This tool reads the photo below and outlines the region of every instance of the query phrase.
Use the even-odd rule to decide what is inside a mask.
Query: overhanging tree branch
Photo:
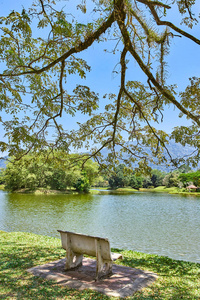
[[[170,103],[175,105],[179,111],[195,123],[197,129],[200,125],[199,110],[194,99],[194,92],[198,99],[197,87],[192,86],[190,91],[186,91],[179,102],[175,95],[175,87],[166,85],[166,63],[163,56],[169,53],[169,35],[173,36],[178,35],[191,40],[199,45],[200,40],[192,35],[177,27],[175,22],[162,21],[159,12],[167,13],[171,7],[165,1],[133,0],[98,1],[92,1],[93,8],[91,15],[83,9],[83,18],[79,20],[79,15],[72,16],[69,11],[54,9],[56,0],[38,0],[36,6],[22,13],[14,12],[0,19],[5,29],[2,33],[0,48],[0,61],[7,66],[0,76],[0,108],[14,117],[8,122],[0,121],[11,141],[16,140],[16,144],[8,145],[11,155],[15,154],[28,153],[25,149],[39,151],[41,147],[49,146],[52,151],[58,146],[67,151],[71,147],[78,149],[86,145],[86,149],[92,148],[91,156],[100,161],[102,148],[107,147],[110,152],[108,156],[108,163],[112,162],[112,158],[117,159],[122,156],[125,149],[129,152],[130,162],[133,155],[141,159],[145,157],[146,153],[141,147],[149,143],[153,155],[160,154],[157,147],[164,141],[167,135],[161,131],[157,136],[151,123],[157,121],[158,111],[163,118],[165,104]],[[75,89],[76,79],[69,88],[71,81],[69,77],[73,74],[83,80],[90,69],[86,61],[81,55],[96,42],[101,42],[104,47],[109,39],[111,42],[108,47],[112,46],[110,53],[121,54],[118,58],[120,67],[120,87],[112,94],[105,90],[111,103],[107,103],[102,107],[103,101],[99,104],[99,97],[86,86],[78,85]],[[137,81],[131,81],[130,74],[129,81],[125,83],[125,76],[128,65],[127,57],[136,62],[147,77],[150,89]],[[86,122],[79,121],[76,128],[65,130],[59,121],[59,116],[68,119],[68,115],[76,118],[80,114],[86,114]],[[193,4],[187,0],[179,0],[179,6],[180,14],[187,12],[192,20],[184,19],[186,25],[190,26],[191,22],[196,20],[193,16],[191,8]],[[188,139],[189,134],[182,131],[177,137],[180,142],[185,134],[185,142],[192,144]],[[38,26],[37,39],[32,36],[31,24]],[[51,136],[53,141],[47,140],[46,132],[53,127],[54,132]],[[194,147],[198,147],[198,137],[194,135],[195,129],[191,128],[191,136],[197,140]],[[128,150],[124,136],[128,137],[131,146]],[[167,26],[162,34],[157,30],[160,26]],[[24,112],[24,116],[20,119],[17,114],[20,110]],[[122,146],[121,152],[116,152],[117,146]],[[153,137],[153,141],[145,137],[145,134]],[[142,120],[146,121],[147,126],[143,127]],[[49,34],[44,38],[44,33],[48,30]],[[172,8],[176,4],[171,2]],[[98,86],[102,85],[99,79]],[[83,19],[87,20],[85,25]],[[25,108],[29,109],[28,113]]]
[[[112,25],[115,20],[114,15],[114,11],[107,19],[97,30],[86,38],[84,42],[80,42],[77,46],[73,47],[68,51],[58,58],[46,66],[40,69],[36,69],[29,71],[14,73],[11,70],[11,73],[5,74],[0,74],[0,76],[5,77],[15,76],[19,76],[29,74],[40,74],[50,69],[60,62],[64,61],[65,60],[73,54],[78,53],[86,49],[92,45],[94,41],[98,40],[99,37]]]
[[[125,78],[126,66],[125,59],[127,51],[127,50],[128,49],[124,48],[121,54],[121,58],[120,62],[121,66],[121,83],[120,88],[117,99],[117,105],[115,114],[113,122],[113,146],[114,148],[115,141],[115,137],[117,124],[118,116],[120,108],[121,99],[125,86]]]
[[[161,93],[164,96],[172,103],[184,114],[189,117],[193,120],[200,126],[200,123],[199,116],[196,116],[186,109],[177,101],[173,95],[169,93],[166,89],[162,87],[153,75],[150,70],[144,63],[134,48],[132,44],[126,27],[123,21],[124,16],[124,12],[122,12],[122,17],[119,12],[119,16],[117,21],[121,31],[124,41],[124,43],[129,51],[135,59],[138,64],[142,70],[147,76],[148,78],[153,84]]]
[[[158,25],[167,26],[174,30],[176,32],[177,32],[183,36],[184,36],[191,40],[199,45],[200,45],[200,40],[176,26],[172,23],[168,21],[164,21],[160,20],[156,11],[154,5],[151,4],[151,2],[146,2],[148,3],[145,3],[149,8],[157,24]],[[138,1],[140,0],[136,0]]]
[[[138,102],[134,100],[134,99],[126,89],[124,89],[124,92],[129,99],[138,107],[138,111],[139,110],[142,117],[144,119],[151,131],[158,141],[167,152],[167,153],[170,158],[171,162],[175,162],[174,161],[169,151],[165,145],[165,142],[161,140],[159,136],[158,136],[153,128],[145,116],[141,108],[141,107]]]

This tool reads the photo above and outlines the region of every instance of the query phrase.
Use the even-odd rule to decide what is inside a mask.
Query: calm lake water
[[[109,238],[112,247],[168,256],[172,258],[192,261],[200,263],[200,198],[189,196],[182,196],[165,194],[147,193],[140,193],[121,195],[29,195],[11,194],[0,191],[0,230],[11,231],[22,231],[31,232],[44,235],[59,237],[57,229],[72,231],[81,233]]]

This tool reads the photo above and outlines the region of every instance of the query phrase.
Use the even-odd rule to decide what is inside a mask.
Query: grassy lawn
[[[65,251],[61,249],[61,244],[60,239],[37,235],[29,233],[7,233],[0,231],[0,299],[25,299],[29,300],[34,299],[83,299],[87,300],[100,299],[119,299],[112,297],[108,297],[96,292],[88,290],[79,291],[59,286],[54,281],[46,281],[43,279],[32,275],[26,271],[28,268],[48,262],[56,260],[64,257]],[[147,288],[126,299],[172,299],[176,300],[183,299],[200,299],[200,264],[173,260],[166,257],[151,255],[130,251],[121,251],[114,249],[117,252],[123,252],[124,260],[116,262],[127,266],[152,271],[158,274],[159,278],[151,285]]]
[[[94,194],[92,195],[99,194],[108,194],[113,193],[111,194],[129,193],[133,193],[139,191],[130,187],[128,187],[113,189],[114,190],[107,188],[101,188],[95,187],[97,188],[93,188],[90,190],[90,194]]]
[[[140,188],[140,191],[147,192],[159,192],[157,193],[161,192],[172,194],[176,194],[189,195],[200,196],[200,192],[194,192],[192,191],[190,192],[183,188],[173,187],[168,188],[164,186],[159,186],[159,187],[147,189],[143,188]]]

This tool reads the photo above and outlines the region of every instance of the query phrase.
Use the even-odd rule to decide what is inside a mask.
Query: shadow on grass
[[[20,243],[16,245],[14,242],[4,242],[1,248],[5,250],[0,253],[1,257],[0,270],[0,283],[2,286],[0,289],[0,299],[71,299],[102,299],[102,295],[94,291],[78,291],[57,285],[55,281],[47,280],[33,275],[27,272],[27,269],[37,265],[41,265],[48,262],[57,260],[65,256],[65,252],[58,247],[44,247],[26,246]],[[103,299],[110,299],[106,296],[103,296]]]
[[[33,275],[27,272],[27,269],[35,266],[40,265],[60,259],[65,257],[65,251],[61,249],[60,241],[56,239],[28,234],[22,233],[13,235],[4,233],[0,243],[0,299],[23,299],[27,300],[36,299],[83,299],[87,300],[92,299],[117,299],[108,297],[97,292],[89,290],[80,291],[57,285],[54,281],[50,281]],[[154,255],[145,254],[129,251],[123,251],[116,249],[111,250],[115,252],[121,252],[125,258],[122,261],[118,260],[117,263],[134,268],[137,268],[157,273],[159,277],[156,282],[145,289],[128,298],[131,299],[172,299],[176,300],[183,299],[191,299],[195,300],[200,299],[199,295],[200,285],[200,265],[193,263],[173,260],[167,257],[161,257]]]
[[[134,268],[137,268],[154,272],[158,275],[158,279],[152,287],[152,293],[153,297],[147,295],[143,297],[141,294],[135,295],[133,299],[172,299],[176,300],[183,299],[189,299],[200,300],[200,264],[190,262],[175,260],[171,259],[167,257],[154,255],[137,253],[137,252],[117,250],[118,249],[112,249],[113,251],[122,253],[124,257],[123,261],[117,261],[117,263]]]
[[[168,257],[162,256],[152,255],[144,255],[147,257],[140,257],[142,258],[136,257],[128,257],[124,254],[123,264],[135,268],[142,268],[142,267],[146,269],[149,268],[154,272],[158,273],[163,276],[188,276],[190,277],[197,274],[200,270],[200,264],[184,261],[174,260]]]

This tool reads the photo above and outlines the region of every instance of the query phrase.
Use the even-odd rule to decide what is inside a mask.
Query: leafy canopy
[[[74,188],[80,192],[89,192],[90,186],[95,183],[99,176],[98,173],[98,164],[89,159],[82,168],[80,157],[77,155],[69,155],[60,151],[56,151],[54,155],[43,152],[38,155],[31,153],[21,158],[20,162],[12,158],[10,163],[8,163],[6,169],[0,173],[0,182],[2,180],[5,184],[5,189],[12,191],[23,189],[35,190],[38,188],[44,188],[56,190],[64,190]],[[77,161],[76,166],[72,166],[72,162]]]
[[[36,0],[29,8],[11,12],[8,16],[0,17],[1,34],[0,49],[1,70],[0,79],[0,109],[3,113],[0,121],[7,139],[0,142],[0,151],[8,151],[10,155],[15,155],[18,159],[30,151],[37,152],[42,149],[47,149],[51,152],[58,148],[69,153],[71,149],[79,150],[83,147],[89,151],[85,160],[92,157],[103,167],[116,162],[125,157],[125,163],[138,162],[138,167],[148,171],[148,162],[166,163],[166,153],[170,162],[176,165],[187,160],[194,165],[199,161],[199,122],[200,78],[190,78],[190,85],[179,94],[176,90],[175,85],[167,85],[167,74],[166,57],[170,51],[170,44],[180,38],[189,39],[191,43],[199,45],[200,40],[191,33],[194,26],[198,25],[198,13],[196,0],[155,1],[151,0],[82,0],[78,1]],[[108,50],[117,57],[120,69],[118,76],[120,83],[116,94],[107,93],[103,99],[99,99],[99,95],[88,86],[77,84],[73,89],[70,85],[70,77],[75,75],[84,80],[91,68],[84,58],[84,54],[92,45],[101,44]],[[170,137],[166,132],[155,128],[152,124],[162,122],[164,106],[173,104],[180,112],[180,116],[185,116],[191,120],[191,126],[176,127],[173,131],[171,137],[184,145],[188,144],[194,147],[193,155],[185,159],[173,159],[167,148],[167,143]],[[127,75],[127,70],[132,61],[138,65],[143,72],[146,79],[144,83],[132,81]],[[79,120],[79,115],[85,115],[85,122],[78,122],[78,129],[69,130],[63,126],[62,119],[66,120],[71,116]],[[172,23],[168,18],[168,13],[176,7],[178,8],[177,18]],[[109,152],[107,158],[103,157],[101,151],[105,147]],[[9,118],[3,118],[4,114],[9,114]],[[181,18],[181,24],[178,24],[179,14]],[[78,4],[73,10],[74,3]]]

